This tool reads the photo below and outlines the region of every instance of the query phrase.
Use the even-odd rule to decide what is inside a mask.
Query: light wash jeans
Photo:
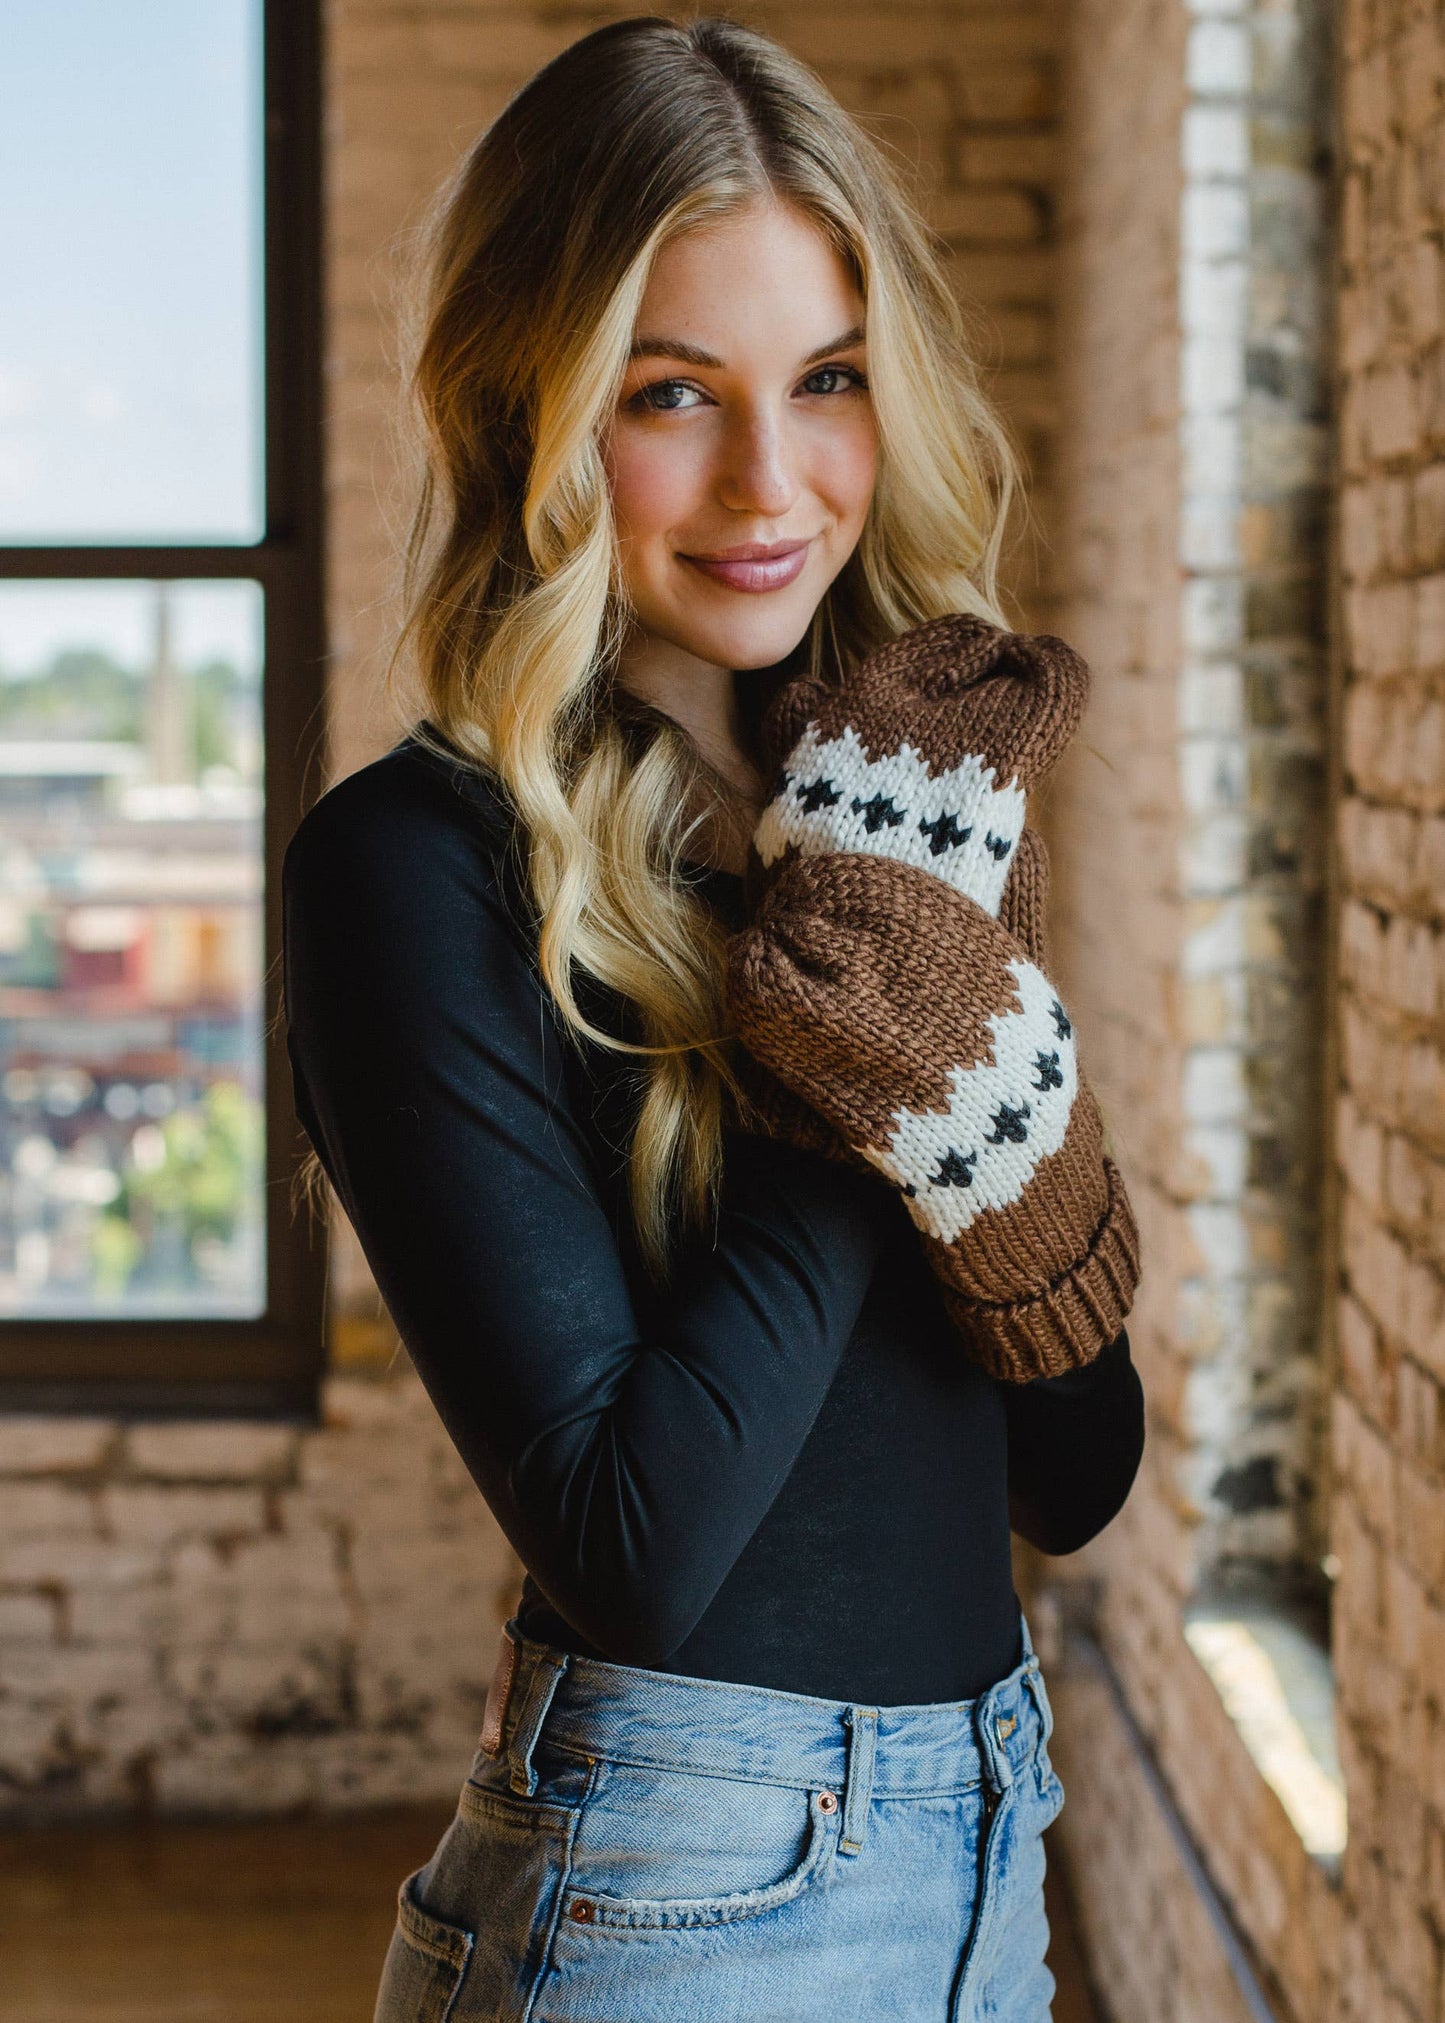
[[[1020,1667],[974,1701],[874,1707],[584,1660],[519,1637],[512,1623],[513,1671],[496,1755],[479,1750],[453,1820],[429,1862],[403,1882],[374,2023],[885,2023],[1048,2023],[1055,1981],[1047,1967],[1043,1833],[1064,1801],[1046,1750],[1053,1716],[1026,1626]]]

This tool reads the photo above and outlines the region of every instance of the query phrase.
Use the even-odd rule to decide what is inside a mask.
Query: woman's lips
[[[750,544],[713,555],[685,554],[680,558],[730,589],[754,593],[777,590],[795,582],[806,564],[811,540],[778,544]]]

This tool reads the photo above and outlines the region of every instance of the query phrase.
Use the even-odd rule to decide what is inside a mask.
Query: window
[[[61,15],[33,0],[7,19],[7,116],[0,128],[0,261],[8,279],[0,324],[0,1403],[7,1408],[306,1410],[320,1363],[323,1264],[290,1209],[297,1138],[279,1012],[279,858],[302,802],[298,748],[320,719],[323,652],[320,448],[319,35],[315,6],[292,0],[151,0],[141,9],[77,0]]]

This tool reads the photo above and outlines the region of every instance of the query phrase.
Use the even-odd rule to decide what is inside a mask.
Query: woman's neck
[[[630,693],[664,713],[689,736],[703,759],[731,788],[728,804],[715,803],[694,811],[701,816],[696,854],[717,868],[737,872],[744,870],[749,839],[765,793],[762,775],[747,745],[732,669],[709,664],[663,641],[641,637],[624,650],[618,669],[617,681]]]

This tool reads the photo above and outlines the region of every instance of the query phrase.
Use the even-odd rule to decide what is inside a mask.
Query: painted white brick
[[[1199,736],[1181,740],[1179,759],[1184,806],[1191,815],[1204,816],[1242,807],[1247,799],[1247,751],[1241,740]]]
[[[57,1603],[53,1598],[37,1594],[12,1593],[0,1595],[0,1686],[3,1686],[5,1662],[4,1648],[13,1642],[50,1641],[55,1637],[58,1625]]]
[[[1230,259],[1245,255],[1249,244],[1249,215],[1247,197],[1243,190],[1229,184],[1196,184],[1185,187],[1181,216],[1181,236],[1184,255],[1189,259]]]
[[[1207,97],[1243,96],[1250,86],[1251,58],[1249,31],[1243,23],[1216,17],[1195,20],[1187,36],[1185,78],[1190,91]]]
[[[1186,330],[1196,334],[1215,333],[1239,340],[1247,327],[1249,272],[1246,260],[1190,258],[1181,264],[1180,311]]]
[[[1179,688],[1180,708],[1180,728],[1188,735],[1219,737],[1236,735],[1243,731],[1245,720],[1243,672],[1237,663],[1196,663],[1186,665],[1181,671]]]
[[[131,1473],[148,1477],[200,1480],[213,1483],[281,1478],[292,1467],[300,1436],[294,1428],[232,1421],[141,1425],[130,1428],[125,1445]]]
[[[1215,1197],[1222,1200],[1237,1200],[1243,1193],[1248,1169],[1249,1143],[1247,1134],[1237,1127],[1193,1123],[1185,1130],[1183,1142],[1188,1155],[1198,1161],[1207,1174],[1209,1187]]]
[[[1181,611],[1183,643],[1190,657],[1227,656],[1237,650],[1242,636],[1243,608],[1242,589],[1236,576],[1207,577],[1195,576],[1186,579],[1181,592]]]
[[[1238,1050],[1197,1048],[1185,1058],[1182,1091],[1184,1116],[1192,1123],[1215,1124],[1238,1122],[1248,1116],[1249,1100],[1242,1056]]]
[[[30,1541],[78,1541],[94,1537],[97,1530],[97,1497],[86,1491],[49,1480],[0,1482],[0,1552]]]
[[[1247,1356],[1225,1353],[1206,1363],[1198,1363],[1189,1371],[1185,1397],[1187,1424],[1194,1438],[1206,1452],[1203,1458],[1206,1471],[1211,1474],[1217,1469],[1217,1453],[1235,1438],[1241,1426],[1248,1422],[1250,1383]],[[1222,1341],[1239,1340],[1228,1326],[1222,1332]]]
[[[155,1662],[151,1653],[138,1649],[94,1648],[71,1644],[36,1642],[8,1647],[4,1661],[4,1686],[7,1694],[20,1701],[44,1702],[81,1711],[98,1702],[101,1710],[127,1696],[148,1694],[153,1687]]]
[[[1203,1260],[1205,1270],[1213,1280],[1242,1276],[1248,1267],[1250,1259],[1248,1233],[1243,1219],[1236,1208],[1227,1203],[1189,1203],[1185,1212],[1189,1230]]]
[[[1222,570],[1237,566],[1240,560],[1239,525],[1239,498],[1233,493],[1212,495],[1197,493],[1186,496],[1182,504],[1180,528],[1180,561],[1185,568],[1202,571]]]
[[[1240,179],[1246,175],[1249,165],[1249,139],[1248,116],[1243,106],[1194,103],[1185,109],[1182,133],[1182,155],[1186,175],[1203,179]]]
[[[1241,814],[1221,814],[1190,824],[1181,842],[1180,867],[1185,891],[1192,895],[1222,896],[1241,889],[1247,879],[1250,822]]]
[[[116,1429],[112,1421],[87,1418],[15,1416],[0,1418],[0,1476],[90,1472],[101,1468],[116,1440]]]
[[[105,1528],[118,1542],[166,1545],[191,1537],[229,1537],[260,1533],[266,1521],[262,1492],[237,1488],[160,1487],[143,1484],[115,1484],[103,1490],[100,1501]]]
[[[163,1556],[158,1550],[65,1531],[48,1531],[35,1537],[9,1540],[0,1532],[0,1582],[17,1587],[43,1586],[61,1588],[89,1583],[136,1581],[157,1577],[163,1570]]]
[[[1241,896],[1197,900],[1189,909],[1189,926],[1181,947],[1181,972],[1191,978],[1216,976],[1244,970],[1250,957],[1247,908]]]
[[[1181,397],[1188,409],[1195,414],[1226,413],[1240,407],[1245,395],[1244,362],[1243,349],[1236,336],[1217,329],[1187,336],[1181,352]]]
[[[1180,433],[1181,459],[1181,479],[1186,496],[1195,492],[1237,492],[1240,484],[1243,449],[1241,416],[1232,412],[1211,411],[1207,413],[1189,413],[1182,418]]]

